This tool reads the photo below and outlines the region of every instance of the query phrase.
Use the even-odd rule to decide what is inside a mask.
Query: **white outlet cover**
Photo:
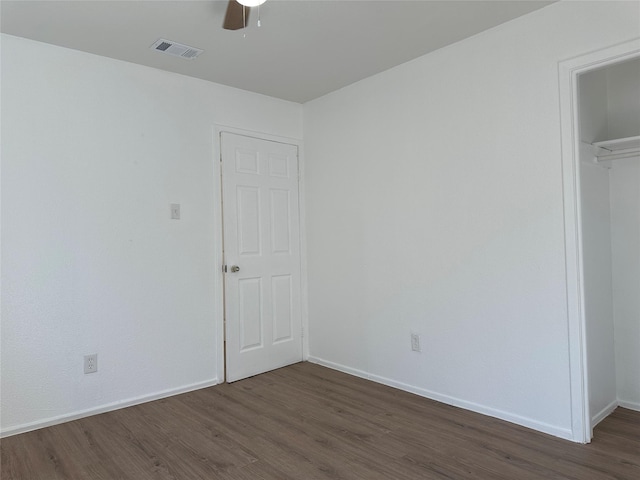
[[[98,366],[97,361],[97,354],[94,354],[90,355],[85,355],[84,358],[84,373],[86,374],[98,372],[97,371]]]

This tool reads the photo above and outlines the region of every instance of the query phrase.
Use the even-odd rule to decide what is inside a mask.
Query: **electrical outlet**
[[[420,337],[419,335],[415,333],[411,333],[411,347],[412,351],[419,352],[421,352],[420,341]]]
[[[97,359],[97,354],[92,354],[90,355],[85,355],[84,358],[84,373],[86,374],[93,373],[97,372],[97,366],[98,368]]]

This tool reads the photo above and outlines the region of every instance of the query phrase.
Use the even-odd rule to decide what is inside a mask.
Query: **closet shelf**
[[[636,136],[602,141],[591,143],[596,149],[597,163],[625,158],[640,157],[640,135]]]

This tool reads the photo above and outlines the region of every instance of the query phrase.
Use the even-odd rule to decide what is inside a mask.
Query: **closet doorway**
[[[632,42],[625,53],[602,58],[599,62],[585,62],[582,68],[574,66],[569,76],[571,80],[572,145],[563,144],[563,160],[565,195],[565,225],[567,229],[567,278],[570,336],[573,434],[576,441],[590,442],[595,426],[618,407],[640,410],[640,44]]]
[[[640,57],[585,73],[578,78],[580,150],[580,189],[585,330],[590,426],[591,430],[618,406],[640,410]]]

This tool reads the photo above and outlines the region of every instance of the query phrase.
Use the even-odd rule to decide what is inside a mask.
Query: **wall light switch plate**
[[[421,352],[420,339],[420,338],[419,334],[413,333],[411,333],[411,347],[412,351],[419,352]]]
[[[170,204],[171,218],[172,219],[180,220],[180,204]]]

